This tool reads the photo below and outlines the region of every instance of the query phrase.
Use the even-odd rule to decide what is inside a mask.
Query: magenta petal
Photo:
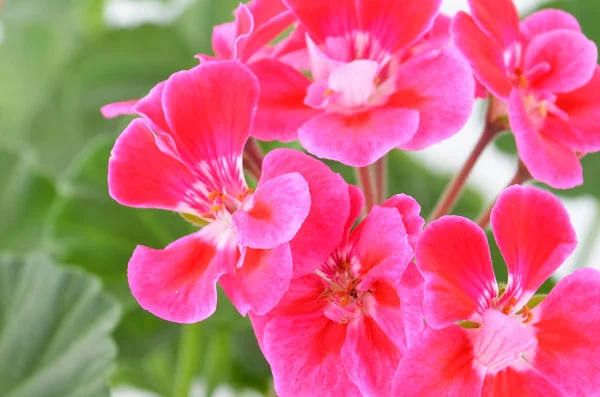
[[[368,105],[369,100],[375,93],[377,88],[375,84],[375,80],[380,70],[380,66],[377,62],[368,60],[357,60],[340,66],[331,72],[328,79],[329,87],[327,87],[335,92],[331,97],[331,101],[342,108],[349,109],[359,109]]]
[[[162,103],[162,99],[165,85],[165,82],[161,82],[151,89],[150,93],[146,96],[138,101],[133,110],[144,118],[156,133],[161,132],[172,134],[169,126],[166,120]]]
[[[595,44],[578,31],[563,29],[549,32],[539,35],[532,40],[525,54],[524,65],[525,72],[543,63],[550,65],[550,72],[531,82],[533,90],[549,90],[556,93],[567,92],[582,86],[590,80],[596,68],[598,59],[598,52]]]
[[[341,352],[342,346],[346,338],[346,325],[338,324],[331,321],[320,312],[316,312],[300,316],[276,317],[267,324],[264,330],[263,344],[265,356],[271,367],[274,379],[275,390],[279,396],[290,396],[307,397],[323,395],[323,391],[333,391],[341,396],[357,397],[362,396],[360,392],[347,374],[342,361]]]
[[[517,10],[512,0],[469,0],[469,7],[473,16],[479,27],[489,34],[499,44],[504,48],[508,49],[520,40],[519,17]]]
[[[236,26],[235,22],[228,22],[223,24],[214,26],[212,34],[212,49],[218,59],[233,59],[234,45],[236,38]]]
[[[348,237],[352,229],[362,213],[364,205],[364,196],[361,189],[356,186],[352,185],[348,185],[348,191],[350,199],[350,210],[347,222],[346,223],[344,231],[344,236]]]
[[[256,192],[252,195],[249,202],[243,204],[242,208],[233,214],[233,222],[236,228],[238,239],[240,245],[258,249],[271,249],[289,241],[296,235],[309,213],[311,205],[311,201],[308,183],[299,173],[289,173],[272,179],[258,185]]]
[[[204,63],[188,71],[181,71],[172,75],[165,84],[162,101],[167,121],[177,139],[179,152],[191,168],[195,168],[201,173],[205,174],[208,167],[214,167],[214,162],[219,162],[218,167],[228,174],[233,173],[232,178],[241,178],[241,155],[250,132],[259,94],[258,81],[247,68],[238,62],[228,61]]]
[[[503,370],[494,375],[488,374],[485,379],[481,396],[497,397],[514,396],[533,396],[556,397],[567,397],[567,395],[554,385],[552,381],[545,377],[523,360],[519,361],[518,365],[514,365]]]
[[[543,375],[571,396],[593,396],[600,390],[600,365],[598,359],[600,355],[600,289],[600,272],[593,269],[581,269],[566,277],[557,284],[547,297],[534,311],[534,326],[538,340],[538,348],[531,360],[533,366]]]
[[[473,331],[472,338],[474,354],[479,363],[483,365],[487,368],[488,373],[496,373],[510,365],[515,363],[522,359],[523,354],[534,349],[536,345],[535,337],[530,328],[522,326],[520,322],[494,309],[489,309],[484,312],[481,327]]]
[[[486,235],[484,231],[473,222],[465,218],[454,216],[445,216],[427,226],[421,237],[416,254],[416,263],[425,280],[425,294],[424,307],[425,317],[429,326],[439,329],[461,320],[480,320],[483,313],[490,306],[493,299],[497,297],[498,291]]]
[[[222,276],[219,281],[225,292],[238,311],[244,316],[251,311],[258,315],[263,315],[269,312],[279,301],[288,288],[293,275],[291,250],[287,242],[278,247],[268,250],[257,250],[246,247],[243,257],[243,263],[233,271]]]
[[[187,198],[188,193],[192,191],[195,179],[192,173],[184,164],[163,152],[158,148],[155,137],[143,120],[138,118],[132,121],[118,138],[111,152],[108,171],[108,183],[110,196],[122,205],[143,208],[155,208],[183,212],[197,212]]]
[[[544,120],[537,115],[530,113],[525,106],[525,101],[519,90],[514,90],[510,97],[509,104],[509,117],[515,138],[519,155],[534,178],[555,188],[568,189],[583,183],[583,174],[579,158],[574,151],[563,146],[542,131]]]
[[[391,1],[371,0],[357,0],[357,6],[362,30],[368,32],[375,44],[371,47],[379,47],[390,53],[394,53],[406,47],[420,39],[431,27],[441,5],[442,0],[395,0]],[[370,59],[374,59],[373,52]]]
[[[550,193],[533,187],[512,186],[501,194],[491,213],[491,223],[496,241],[507,265],[509,275],[507,289],[504,295],[507,300],[514,296],[520,304],[525,304],[537,290],[556,270],[575,249],[577,242],[576,235],[567,212],[560,200]]]
[[[582,31],[576,18],[570,14],[564,11],[555,9],[543,9],[532,14],[522,21],[520,27],[525,40],[530,41],[539,35],[555,30],[564,29],[578,31]]]
[[[414,150],[420,150],[442,141],[454,135],[465,125],[471,114],[474,101],[475,84],[470,66],[458,51],[449,47],[439,50],[438,55],[428,54],[412,59],[402,66],[397,77],[397,91],[390,100],[389,106],[395,106],[419,111],[419,127],[413,138],[407,143],[401,145],[401,149]]]
[[[391,395],[393,376],[402,356],[400,351],[373,319],[366,317],[349,324],[346,339],[342,349],[342,362],[349,376],[360,389],[363,396],[387,396]]]
[[[389,208],[396,208],[401,216],[405,228],[408,234],[408,240],[414,252],[416,250],[417,244],[422,232],[425,221],[420,214],[421,208],[417,201],[411,197],[404,194],[398,194],[385,201],[381,206]]]
[[[273,59],[263,59],[249,65],[250,70],[255,74],[260,83],[260,97],[254,125],[252,131],[252,136],[264,141],[278,140],[284,142],[290,142],[298,139],[298,129],[318,112],[303,104],[310,81],[309,79],[289,66]]]
[[[133,110],[134,104],[135,106],[140,99],[136,99],[132,100],[113,103],[104,106],[100,109],[103,117],[108,119],[115,118],[122,115],[133,115],[137,113]]]
[[[397,369],[394,380],[393,396],[408,396],[412,397],[433,396],[480,396],[484,379],[483,367],[477,366],[472,347],[466,331],[457,325],[452,325],[440,331],[428,329],[423,336],[419,343],[413,346],[402,359]]]
[[[483,85],[494,94],[497,98],[508,99],[512,87],[512,83],[508,77],[504,61],[503,49],[500,45],[489,37],[477,26],[472,17],[460,11],[455,17],[451,26],[452,39],[454,44],[468,60],[474,72]]]
[[[408,266],[402,277],[400,284],[399,291],[406,343],[409,348],[415,343],[419,342],[425,329],[425,322],[423,309],[424,293],[424,281],[423,277],[415,264],[412,261]]]
[[[299,131],[300,143],[311,153],[319,157],[338,161],[351,166],[362,167],[372,164],[390,151],[411,139],[418,128],[419,117],[417,111],[405,109],[382,108],[363,113],[346,116],[338,114],[324,114],[315,117],[301,127]]]
[[[299,151],[288,149],[276,149],[266,155],[263,164],[261,183],[265,182],[289,172],[297,172],[307,181],[310,192],[310,211],[303,224],[290,243],[294,260],[294,276],[299,277],[312,272],[318,268],[341,242],[344,237],[344,227],[349,217],[351,193],[347,184],[339,174],[335,174],[322,162]]]
[[[140,246],[135,250],[129,263],[128,272],[129,284],[133,295],[144,309],[165,320],[182,323],[194,323],[207,318],[215,311],[217,298],[216,285],[218,278],[234,266],[238,255],[234,240],[226,231],[226,224],[214,223],[197,232],[174,242],[161,251]]]
[[[239,51],[238,55],[238,59],[243,62],[251,60],[252,56],[256,54],[271,42],[287,28],[294,23],[296,19],[293,13],[289,11],[284,11],[279,14],[274,16],[270,19],[259,25],[255,19],[257,24],[254,30],[248,37],[244,44],[243,50]]]
[[[546,125],[546,132],[557,141],[566,146],[574,150],[586,153],[600,150],[600,117],[600,67],[597,67],[593,77],[586,85],[569,93],[559,94],[555,103],[558,108],[568,114],[568,120],[563,120],[555,118]]]
[[[306,39],[307,50],[311,66],[312,78],[317,82],[327,79],[334,69],[344,65],[345,63],[331,58],[321,50],[307,34]]]

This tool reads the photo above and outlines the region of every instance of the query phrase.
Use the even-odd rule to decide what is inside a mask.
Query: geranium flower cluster
[[[198,55],[200,66],[174,73],[142,99],[106,105],[104,116],[138,115],[118,138],[110,157],[108,179],[110,195],[122,205],[175,211],[200,229],[160,249],[138,246],[129,261],[128,276],[132,293],[143,308],[168,321],[191,323],[204,320],[217,309],[217,283],[240,313],[250,317],[260,346],[273,371],[275,390],[279,396],[555,396],[588,396],[600,394],[600,272],[584,268],[561,280],[547,297],[534,294],[575,249],[577,239],[566,210],[555,196],[536,187],[512,186],[502,192],[490,211],[491,227],[508,269],[508,283],[497,283],[485,232],[486,216],[479,224],[458,216],[444,216],[425,225],[418,202],[404,194],[386,197],[384,185],[369,178],[374,167],[380,172],[389,151],[424,149],[457,133],[469,118],[475,98],[490,96],[494,109],[487,126],[512,128],[527,177],[563,189],[582,183],[580,156],[600,149],[600,85],[596,46],[582,34],[574,17],[555,9],[538,12],[521,22],[511,0],[470,0],[471,16],[461,12],[452,19],[438,14],[441,0],[254,0],[237,8],[234,21],[214,28],[214,56]],[[357,168],[363,190],[349,184],[317,158],[335,160]],[[262,157],[255,140],[299,141],[305,150],[277,149]],[[291,34],[274,45],[274,39],[292,26]]]

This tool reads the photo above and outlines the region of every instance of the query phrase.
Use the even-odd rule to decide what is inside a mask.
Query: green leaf
[[[84,397],[109,396],[106,380],[116,355],[116,348],[109,335],[119,319],[119,306],[103,292],[98,281],[80,273],[58,267],[44,257],[39,256],[23,260],[4,258],[0,260],[0,393],[4,397]]]
[[[54,182],[37,170],[34,164],[36,160],[27,153],[18,153],[0,148],[0,168],[3,172],[0,176],[0,204],[3,214],[0,218],[0,250],[16,253],[36,251],[41,249],[42,227],[45,216],[56,196]]]

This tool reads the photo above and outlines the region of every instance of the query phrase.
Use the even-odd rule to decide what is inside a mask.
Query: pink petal
[[[380,67],[378,63],[370,60],[357,60],[341,66],[332,71],[328,78],[329,82],[328,88],[335,93],[331,96],[331,102],[345,109],[358,109],[368,105],[370,98],[375,94],[376,90],[375,80],[379,72]]]
[[[216,283],[219,277],[235,265],[238,255],[233,238],[227,231],[227,225],[216,222],[195,233],[174,242],[161,251],[140,246],[135,250],[129,262],[128,273],[129,284],[133,295],[144,309],[165,320],[182,323],[194,323],[207,318],[215,311],[217,298]]]
[[[278,140],[284,142],[290,142],[298,139],[298,129],[318,112],[303,104],[310,81],[306,77],[289,66],[273,59],[263,59],[249,65],[250,70],[255,74],[260,83],[260,94],[258,108],[254,125],[252,131],[252,136],[261,140],[267,141]]]
[[[561,110],[568,114],[568,120],[562,120],[558,118],[553,118],[552,123],[548,122],[546,126],[546,131],[550,136],[563,145],[577,151],[588,153],[600,150],[600,135],[596,132],[600,130],[600,67],[597,67],[593,77],[587,84],[580,88],[568,93],[558,95],[555,105]]]
[[[561,201],[550,193],[531,187],[512,186],[501,194],[491,213],[491,222],[497,244],[507,264],[509,275],[507,289],[504,295],[507,300],[514,296],[518,301],[518,306],[526,303],[537,290],[556,270],[575,249],[577,242],[576,235],[567,212]]]
[[[134,115],[137,113],[133,110],[133,106],[136,105],[139,99],[132,100],[113,103],[103,106],[100,110],[103,117],[108,119],[115,118],[122,115]]]
[[[350,210],[349,214],[348,219],[345,226],[344,236],[347,237],[350,233],[356,222],[359,218],[362,213],[364,205],[364,196],[361,189],[356,186],[352,185],[348,185],[348,189],[350,200]]]
[[[190,192],[194,192],[195,177],[189,169],[179,161],[161,151],[157,145],[156,139],[144,121],[138,118],[132,121],[118,138],[111,152],[108,171],[108,183],[110,196],[122,205],[143,208],[154,208],[170,210],[180,212],[191,212],[199,215],[207,209],[206,204],[190,199]]]
[[[148,95],[138,101],[133,110],[134,112],[139,114],[147,121],[150,126],[156,133],[163,132],[172,135],[171,130],[165,118],[165,115],[162,103],[163,94],[165,85],[165,82],[161,82],[154,87],[153,87]]]
[[[508,49],[514,44],[520,41],[519,16],[516,8],[512,0],[469,0],[469,7],[473,16],[479,27],[487,33],[499,44],[504,48]]]
[[[247,40],[245,41],[243,49],[238,52],[238,59],[243,62],[245,62],[249,60],[262,49],[265,47],[286,29],[295,22],[296,19],[293,13],[289,11],[284,11],[261,24],[256,21],[256,26],[253,32],[249,35]]]
[[[249,248],[245,248],[243,263],[232,272],[221,277],[219,281],[225,292],[238,311],[244,316],[251,311],[259,316],[267,313],[276,305],[287,290],[293,275],[291,250],[287,242],[275,248],[268,250],[257,250]]]
[[[233,214],[233,224],[235,225],[239,244],[246,247],[265,249],[274,248],[291,240],[299,230],[309,213],[311,206],[311,201],[308,182],[299,174],[294,172],[280,176],[259,184],[257,190],[251,197],[249,202],[243,204],[242,208]]]
[[[419,120],[417,111],[405,109],[380,108],[371,111],[349,116],[334,114],[325,114],[315,117],[302,126],[299,131],[300,141],[307,151],[319,157],[339,161],[347,165],[358,167],[362,167],[372,164],[394,148],[399,146],[411,139],[417,129]]]
[[[521,21],[520,28],[524,38],[528,42],[532,40],[537,36],[555,30],[566,29],[568,30],[581,31],[579,24],[575,17],[565,11],[554,9],[545,9],[536,12]]]
[[[359,319],[352,323],[348,327],[346,340],[342,349],[342,361],[349,376],[360,389],[363,396],[374,396],[391,395],[392,381],[395,371],[402,356],[399,350],[373,319],[366,317],[363,319]]]
[[[488,373],[496,373],[515,363],[520,360],[523,354],[534,349],[536,345],[536,341],[532,332],[529,328],[523,327],[518,319],[516,320],[494,309],[488,309],[483,314],[483,320],[480,328],[473,331],[472,338],[474,353],[478,362],[487,368]]]
[[[527,71],[540,64],[545,63],[550,65],[550,72],[531,82],[532,88],[536,90],[548,90],[559,93],[571,91],[582,86],[590,80],[596,68],[598,57],[598,52],[595,44],[581,33],[573,30],[556,30],[539,35],[532,40],[526,52],[524,62],[524,70]]]
[[[397,194],[386,201],[380,206],[388,208],[396,208],[401,216],[405,228],[408,234],[408,240],[414,252],[416,249],[418,240],[420,238],[425,221],[420,215],[421,208],[417,201],[408,195],[402,194]]]
[[[538,372],[530,365],[523,360],[520,360],[519,365],[510,367],[493,375],[486,376],[483,388],[482,396],[496,397],[515,396],[533,396],[556,397],[566,397],[568,396],[559,389],[548,379]]]
[[[394,354],[402,354],[406,351],[407,341],[406,332],[409,324],[405,324],[404,320],[406,315],[410,318],[412,307],[405,308],[405,303],[409,304],[412,302],[404,302],[401,298],[402,288],[408,287],[410,289],[412,286],[405,282],[402,286],[397,281],[388,279],[375,282],[370,288],[371,295],[364,299],[365,309],[370,317],[374,322],[373,326],[377,327],[385,336],[382,341],[386,345],[388,340],[393,347],[392,351],[398,351]],[[393,375],[391,373],[390,380],[390,388]],[[394,368],[398,365],[395,363]]]
[[[264,159],[261,180],[261,184],[289,172],[297,172],[307,181],[310,192],[310,211],[303,224],[290,243],[294,260],[294,276],[299,277],[312,272],[320,266],[340,243],[344,237],[344,227],[349,217],[352,192],[341,176],[332,172],[325,164],[299,151],[288,149],[277,149],[267,154]]]
[[[306,44],[311,66],[312,78],[317,82],[328,78],[332,71],[339,67],[343,66],[345,63],[331,58],[326,54],[315,44],[308,34],[306,37]]]
[[[234,47],[236,36],[236,22],[229,22],[223,24],[214,26],[212,34],[212,49],[218,59],[233,59]]]
[[[519,90],[514,90],[510,97],[509,104],[509,117],[515,138],[519,155],[534,178],[555,188],[568,189],[583,183],[582,169],[579,158],[574,151],[563,146],[542,131],[544,120],[540,120],[541,116],[529,112],[525,106],[525,101]]]
[[[437,329],[445,327],[457,321],[466,320],[480,320],[482,314],[491,305],[491,301],[497,297],[498,291],[485,232],[473,222],[465,218],[454,216],[445,216],[429,225],[422,234],[416,253],[416,263],[425,280],[425,291],[424,310],[428,325]]]
[[[543,375],[571,396],[590,396],[596,394],[600,388],[600,364],[598,360],[600,356],[600,290],[600,272],[592,269],[581,269],[561,280],[542,303],[534,309],[534,325],[538,340],[538,348],[531,360],[533,366]]]
[[[405,331],[406,343],[409,348],[415,343],[419,342],[425,329],[425,325],[423,308],[424,294],[424,279],[417,267],[412,261],[408,266],[402,277],[400,284],[399,293],[401,303],[402,317]]]
[[[248,1],[247,5],[253,16],[256,24],[259,26],[269,22],[273,18],[282,13],[289,11],[285,5],[282,0],[253,0],[249,2]]]
[[[319,0],[283,0],[315,39],[324,43],[327,37],[344,37],[348,33],[359,30],[359,24],[355,0],[332,0],[324,2]]]
[[[320,312],[315,312],[304,316],[282,317],[275,317],[265,326],[263,343],[265,356],[271,367],[274,379],[275,389],[278,395],[305,397],[322,395],[323,391],[333,391],[342,396],[361,396],[359,390],[350,379],[344,368],[341,355],[342,346],[346,338],[346,325],[338,324],[331,321]]]
[[[357,0],[357,5],[362,31],[368,32],[368,38],[372,40],[370,58],[375,59],[377,48],[382,48],[388,53],[394,53],[406,47],[420,39],[431,27],[441,5],[442,0],[395,0],[391,1],[371,0]]]
[[[391,395],[398,396],[480,396],[484,379],[483,368],[479,368],[475,365],[476,361],[473,352],[473,348],[465,330],[455,324],[439,331],[429,329],[425,332],[420,342],[412,347],[400,362],[393,381],[395,386]]]
[[[482,84],[494,94],[497,98],[506,99],[509,97],[512,86],[511,80],[508,77],[504,59],[503,49],[500,45],[485,34],[476,24],[472,17],[462,12],[458,12],[454,19],[451,28],[452,39],[454,44],[468,60],[475,74]]]
[[[396,85],[397,91],[390,100],[388,106],[394,106],[419,111],[419,128],[413,138],[407,143],[401,145],[401,149],[419,150],[440,142],[456,134],[465,124],[470,117],[474,100],[475,84],[471,69],[459,52],[452,48],[448,47],[442,49],[436,54],[431,53],[416,57],[401,66]]]
[[[362,223],[358,238],[354,232],[352,238],[358,240],[355,242],[356,254],[360,260],[363,276],[358,288],[364,291],[369,289],[372,283],[383,278],[399,282],[408,265],[414,256],[413,252],[408,242],[408,236],[405,229],[402,217],[395,208],[386,208],[375,206]]]
[[[241,161],[242,152],[249,135],[258,99],[259,90],[258,81],[247,68],[237,61],[204,63],[188,71],[177,72],[170,77],[165,85],[162,101],[165,111],[166,119],[177,139],[179,152],[186,163],[200,174],[206,177],[209,191],[227,188],[235,194],[235,190],[245,185],[242,174]]]

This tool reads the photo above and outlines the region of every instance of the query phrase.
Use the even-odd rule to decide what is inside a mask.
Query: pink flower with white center
[[[343,215],[351,211],[346,182],[320,162],[300,152],[282,149],[271,152],[264,160],[264,172],[256,190],[249,189],[242,171],[242,151],[249,136],[258,97],[258,81],[241,63],[230,61],[209,64],[176,73],[155,88],[134,106],[134,111],[143,117],[132,122],[119,137],[111,153],[108,179],[110,195],[121,204],[141,208],[156,208],[179,212],[187,219],[206,226],[195,233],[177,240],[161,251],[138,245],[129,263],[128,274],[131,291],[143,308],[166,320],[185,323],[197,322],[211,315],[216,307],[216,284],[218,280],[242,316],[251,311],[265,315],[287,290],[294,271],[304,271],[325,252],[329,252],[343,239],[344,221],[332,215],[334,209]],[[299,252],[295,255],[305,265],[292,270],[292,247],[313,244],[314,252]],[[315,241],[314,228],[320,228],[330,235],[330,241]]]
[[[492,94],[508,103],[508,115],[516,141],[519,154],[533,177],[555,188],[571,188],[584,182],[579,158],[581,154],[600,150],[600,137],[597,131],[600,127],[600,93],[600,70],[597,65],[597,46],[582,34],[578,23],[570,14],[557,10],[544,10],[537,12],[520,22],[516,9],[511,0],[469,0],[472,16],[462,13],[457,14],[452,26],[453,41],[470,62],[476,75]]]
[[[440,395],[489,396],[594,396],[600,389],[600,373],[597,358],[600,354],[600,272],[590,269],[582,269],[560,281],[542,302],[532,296],[543,283],[576,248],[576,236],[565,209],[558,199],[549,193],[532,187],[513,186],[502,193],[491,215],[492,230],[508,267],[508,283],[500,288],[496,283],[486,236],[483,230],[465,218],[448,216],[432,223],[423,232],[416,254],[417,265],[425,280],[424,314],[427,324],[431,327],[404,357],[395,376],[394,387],[399,394],[409,396]]]
[[[424,327],[422,308],[423,280],[415,265],[410,262],[413,257],[411,242],[416,242],[424,222],[419,215],[420,208],[412,198],[402,195],[394,197],[380,207],[376,206],[365,219],[350,233],[351,228],[360,213],[363,202],[362,195],[356,188],[351,188],[353,207],[347,223],[347,238],[331,254],[314,273],[293,280],[288,291],[277,306],[266,316],[250,315],[261,348],[272,368],[276,393],[283,397],[321,396],[333,393],[342,396],[375,396],[390,395],[394,371],[408,346],[418,338]]]
[[[309,152],[320,157],[339,161],[352,166],[365,166],[373,163],[393,149],[418,150],[444,140],[458,131],[469,117],[474,99],[474,81],[468,64],[458,52],[449,46],[423,48],[418,55],[413,48],[431,28],[439,8],[441,0],[333,0],[324,2],[319,0],[284,0],[300,21],[300,26],[308,32],[306,37],[312,72],[312,82],[291,67],[274,60],[261,60],[250,66],[261,82],[261,96],[256,126],[252,134],[259,139],[289,141],[298,139]],[[285,119],[287,122],[263,126],[261,116],[263,112],[275,120]]]

